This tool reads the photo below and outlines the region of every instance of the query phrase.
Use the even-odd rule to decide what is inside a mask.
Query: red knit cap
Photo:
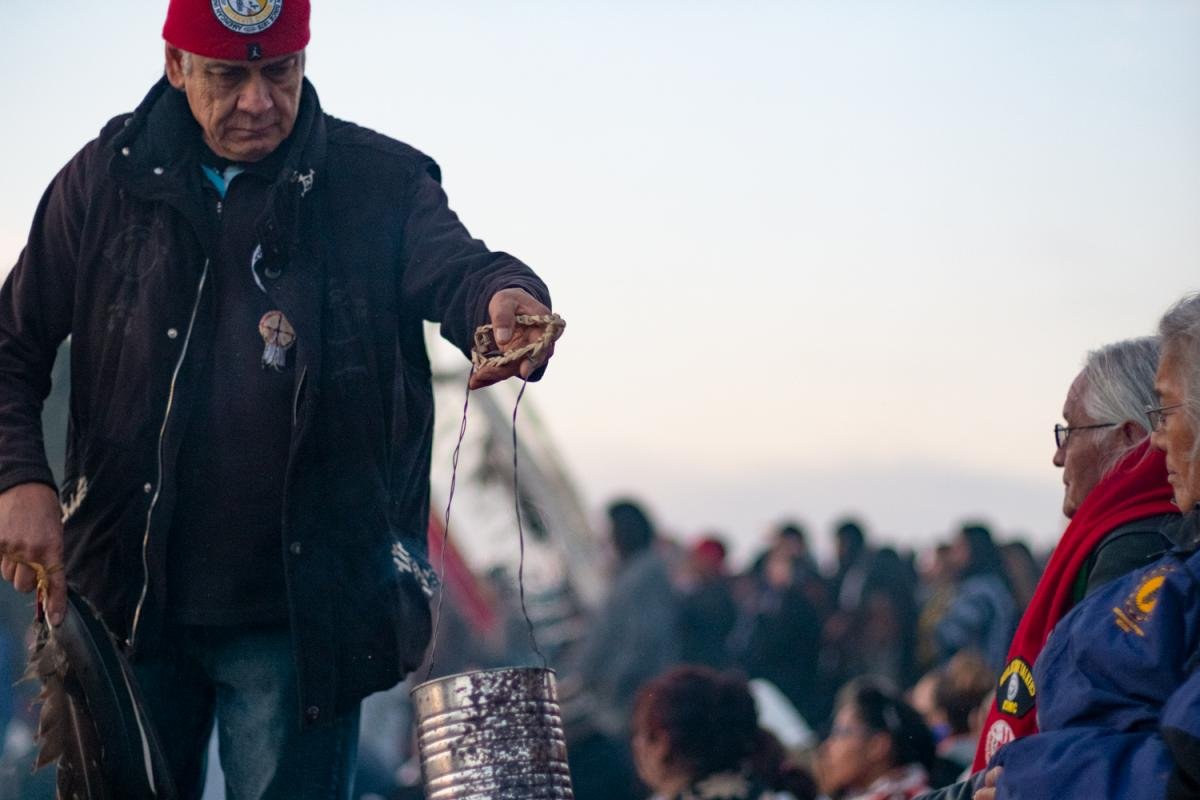
[[[304,49],[310,38],[309,24],[310,0],[170,0],[162,35],[167,43],[182,50],[202,56],[221,60],[250,61],[276,57]]]

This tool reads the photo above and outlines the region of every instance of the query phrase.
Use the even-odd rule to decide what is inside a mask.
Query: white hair
[[[1182,381],[1182,399],[1183,410],[1194,431],[1200,432],[1200,293],[1185,296],[1168,310],[1159,322],[1159,334],[1162,341],[1163,358],[1174,358]],[[1200,453],[1200,436],[1197,436],[1191,457],[1194,461]]]
[[[1154,381],[1160,350],[1159,337],[1151,336],[1119,341],[1091,351],[1086,355],[1083,373],[1086,382],[1082,404],[1088,416],[1100,423],[1135,424],[1148,436],[1151,426],[1146,408],[1155,404]],[[1106,473],[1144,440],[1144,436],[1127,446],[1114,449],[1104,460],[1102,472]]]

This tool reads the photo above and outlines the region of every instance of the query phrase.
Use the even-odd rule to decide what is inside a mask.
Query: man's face
[[[298,113],[303,76],[304,58],[302,52],[256,61],[225,61],[191,55],[186,66],[183,52],[168,45],[166,49],[166,73],[172,86],[185,92],[192,113],[202,130],[205,143],[217,155],[234,161],[253,162],[269,156],[290,135]]]
[[[1102,477],[1105,459],[1117,445],[1115,432],[1119,428],[1095,428],[1071,431],[1064,445],[1055,450],[1053,464],[1063,469],[1064,495],[1062,510],[1066,517],[1071,518]],[[1088,388],[1085,375],[1081,372],[1070,386],[1063,410],[1063,416],[1068,427],[1092,425],[1102,422],[1091,417],[1084,409],[1084,398]]]
[[[1182,511],[1189,511],[1200,499],[1200,469],[1196,468],[1193,452],[1197,435],[1184,408],[1169,408],[1186,402],[1186,385],[1183,379],[1183,370],[1178,358],[1168,350],[1163,353],[1156,376],[1155,387],[1160,406],[1167,409],[1162,414],[1162,422],[1152,434],[1152,444],[1165,453],[1169,482],[1174,491],[1175,502]]]

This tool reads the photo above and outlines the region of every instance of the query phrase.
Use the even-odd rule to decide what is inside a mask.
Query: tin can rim
[[[556,677],[556,672],[553,668],[536,666],[508,666],[491,668],[471,670],[442,676],[424,681],[410,689],[410,696],[414,695],[425,687],[471,676],[495,673],[512,672],[541,673]]]

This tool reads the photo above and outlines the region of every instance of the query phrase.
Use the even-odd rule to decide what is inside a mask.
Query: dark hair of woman
[[[846,685],[839,694],[837,706],[852,705],[862,723],[872,731],[888,734],[892,742],[892,765],[897,767],[920,763],[927,771],[932,769],[936,755],[936,746],[933,735],[919,713],[897,696],[880,686],[864,681],[857,681]]]
[[[751,772],[766,788],[774,792],[787,792],[798,800],[815,800],[819,793],[817,785],[811,774],[790,761],[784,747],[772,733],[764,729],[760,729],[757,747],[749,758]]]
[[[652,544],[654,537],[654,528],[647,514],[636,502],[629,500],[619,500],[612,503],[607,510],[611,525],[611,535],[614,546],[622,559],[626,559],[647,548]]]
[[[652,730],[666,735],[670,748],[668,758],[676,765],[687,770],[694,779],[722,772],[740,770],[759,746],[759,728],[754,700],[745,681],[740,676],[720,673],[707,667],[681,666],[662,674],[643,685],[636,698],[633,715],[634,729]]]
[[[960,531],[966,543],[970,556],[962,577],[991,574],[999,578],[1010,591],[1012,587],[999,549],[996,545],[988,528],[980,524],[965,524]]]

